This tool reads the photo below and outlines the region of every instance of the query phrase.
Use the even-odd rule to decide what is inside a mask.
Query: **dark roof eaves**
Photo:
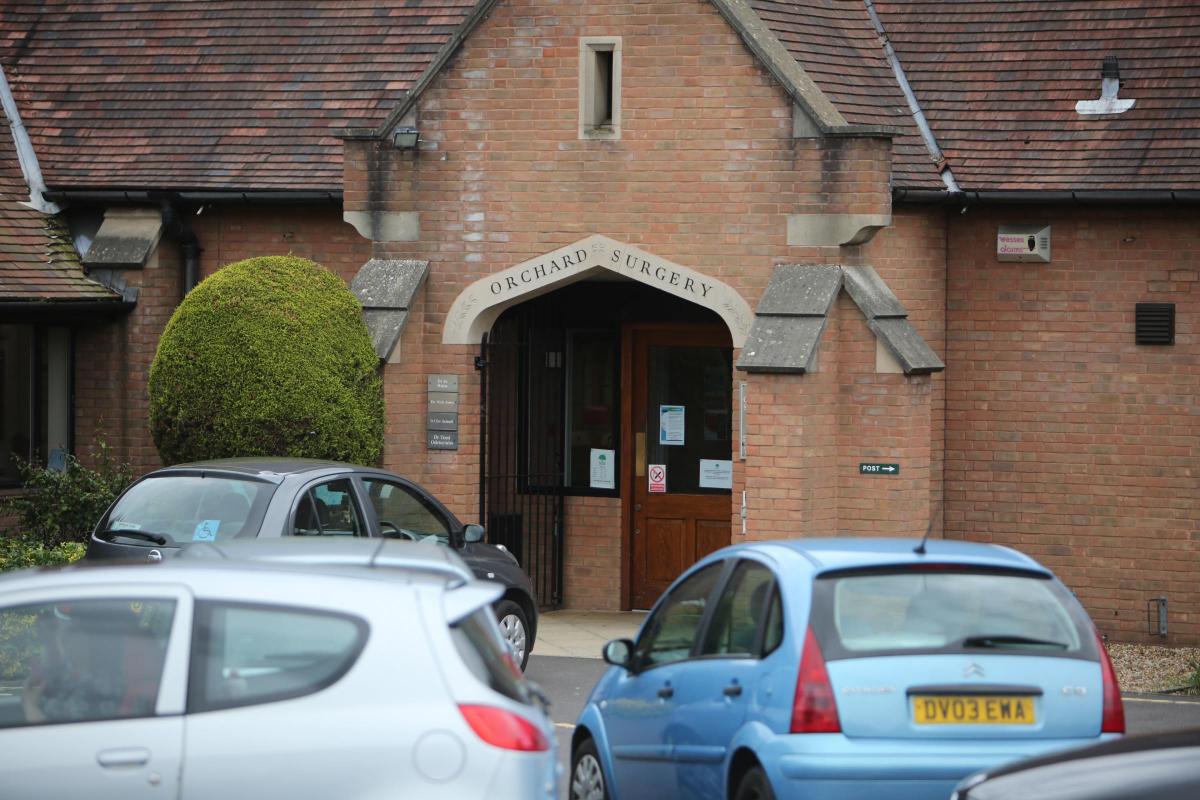
[[[429,87],[445,65],[479,23],[483,21],[499,0],[479,0],[472,10],[440,49],[428,66],[407,92],[405,99],[393,109],[380,125],[374,128],[346,128],[339,131],[333,131],[333,135],[346,140],[362,140],[383,139],[415,105],[419,97]]]
[[[1050,204],[1191,204],[1200,203],[1200,190],[1059,190],[1055,189],[989,190],[973,190],[953,192],[942,190],[897,188],[892,191],[894,203],[941,203],[965,205],[970,204],[1014,204],[1027,203]]]

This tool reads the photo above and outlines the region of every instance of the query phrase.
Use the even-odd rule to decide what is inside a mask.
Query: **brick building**
[[[1185,78],[1200,67],[1193,2],[872,2],[841,0],[562,3],[551,0],[386,1],[367,3],[13,3],[3,18],[0,59],[22,123],[2,150],[5,237],[13,226],[72,232],[76,252],[40,260],[0,254],[4,344],[62,329],[72,344],[65,448],[102,436],[142,468],[157,462],[145,423],[145,378],[159,332],[188,285],[235,259],[291,251],[337,271],[359,295],[381,359],[389,418],[383,463],[431,487],[464,519],[477,520],[520,555],[547,605],[607,609],[645,606],[695,556],[733,540],[801,535],[930,535],[1011,544],[1052,566],[1078,594],[1107,634],[1146,639],[1151,601],[1168,598],[1168,643],[1200,643],[1200,404],[1196,330],[1200,180],[1200,91]],[[5,441],[26,428],[31,451],[56,447],[19,413],[6,415]],[[55,294],[39,276],[52,269],[88,298]]]

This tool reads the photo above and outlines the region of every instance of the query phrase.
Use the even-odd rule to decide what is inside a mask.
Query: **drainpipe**
[[[178,241],[183,265],[183,296],[187,295],[199,281],[199,258],[202,251],[198,238],[180,213],[176,202],[169,200],[161,200],[161,207],[164,230]]]

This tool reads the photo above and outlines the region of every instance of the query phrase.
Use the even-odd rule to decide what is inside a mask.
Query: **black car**
[[[89,540],[86,558],[162,561],[191,543],[288,536],[382,537],[436,541],[453,549],[478,577],[502,583],[506,591],[495,606],[496,614],[523,670],[536,637],[537,613],[531,583],[511,553],[501,546],[483,543],[485,532],[481,525],[461,523],[442,503],[418,485],[389,471],[328,461],[285,458],[242,458],[183,464],[152,471],[127,488],[100,519]]]
[[[1123,738],[1083,748],[1021,761],[987,772],[975,774],[963,780],[952,795],[952,800],[1194,800],[1200,797],[1200,729]]]

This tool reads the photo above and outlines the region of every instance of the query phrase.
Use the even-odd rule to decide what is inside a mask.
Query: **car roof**
[[[292,457],[278,457],[260,456],[236,458],[217,459],[177,464],[157,470],[150,474],[162,474],[179,471],[207,470],[261,476],[282,476],[309,473],[317,471],[339,472],[346,471],[379,471],[374,468],[327,460]]]
[[[417,542],[377,538],[321,536],[311,537],[288,536],[267,538],[237,539],[219,542],[200,542],[188,544],[173,560],[250,561],[317,567],[328,566],[353,566],[408,569],[451,576],[456,575],[464,580],[471,580],[472,573],[463,560],[449,548],[434,542]]]
[[[915,566],[932,563],[1028,570],[1049,574],[1048,570],[1029,557],[1012,549],[997,545],[941,539],[927,540],[924,555],[914,551],[920,543],[921,539],[853,537],[832,537],[765,541],[736,546],[755,550],[780,551],[797,554],[809,561],[817,572],[825,572],[895,566]]]
[[[985,772],[989,779],[1069,762],[1159,750],[1182,748],[1195,749],[1200,748],[1200,727],[1176,731],[1128,736],[1085,747],[1063,751],[1017,761]],[[1191,759],[1195,754],[1180,754]]]

